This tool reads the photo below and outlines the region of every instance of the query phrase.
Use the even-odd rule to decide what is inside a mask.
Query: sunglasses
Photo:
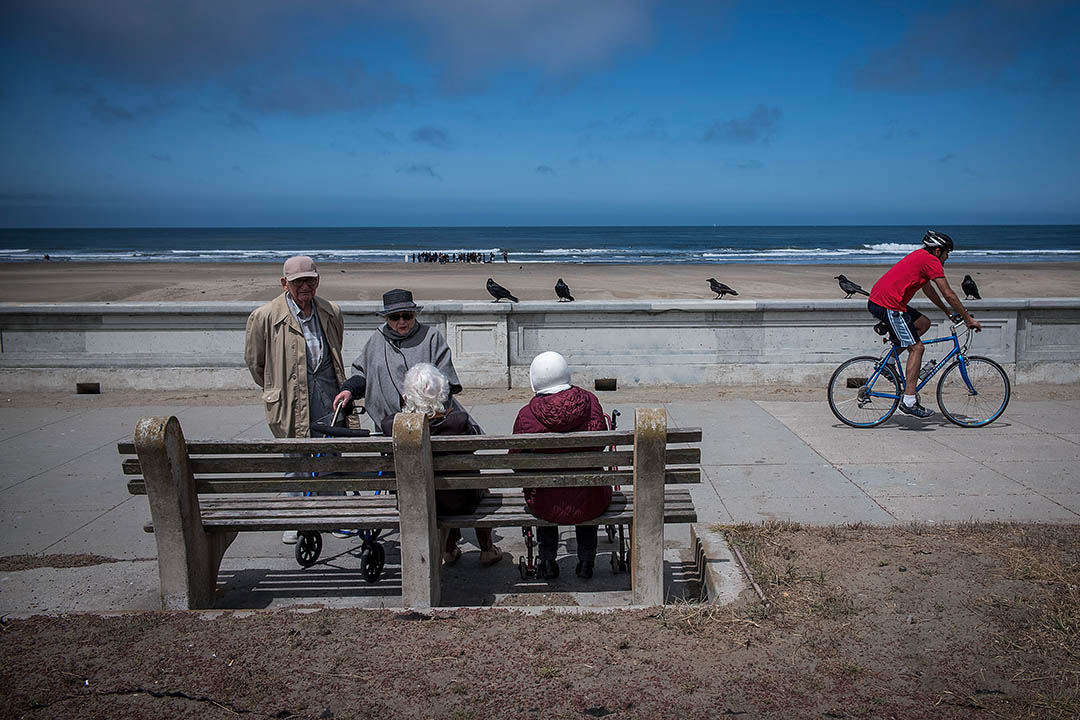
[[[287,281],[294,285],[300,286],[301,285],[315,285],[318,281],[318,277],[301,277],[294,280]]]
[[[386,316],[389,321],[393,322],[397,322],[401,320],[411,320],[415,317],[415,313],[393,313]]]

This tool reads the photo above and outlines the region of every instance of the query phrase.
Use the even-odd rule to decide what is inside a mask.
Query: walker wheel
[[[322,545],[322,541],[320,533],[315,531],[299,531],[298,538],[295,547],[295,558],[299,565],[305,568],[310,567],[316,563],[321,553]]]
[[[361,552],[361,572],[366,582],[371,583],[375,582],[380,578],[385,562],[385,553],[381,544],[372,543]]]

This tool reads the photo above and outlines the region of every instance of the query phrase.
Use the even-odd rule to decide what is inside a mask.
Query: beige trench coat
[[[262,388],[268,425],[275,438],[309,437],[309,418],[306,349],[303,331],[289,309],[284,292],[274,300],[254,310],[247,320],[245,343],[245,361],[254,381]],[[342,314],[338,305],[316,296],[314,302],[339,385],[346,379],[341,353],[344,327]]]

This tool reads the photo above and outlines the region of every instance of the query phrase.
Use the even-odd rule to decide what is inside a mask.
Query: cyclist
[[[972,318],[946,280],[943,265],[954,248],[953,240],[945,233],[929,230],[922,240],[923,247],[911,253],[898,262],[877,281],[872,288],[867,305],[869,313],[886,324],[892,343],[909,351],[905,371],[905,393],[898,408],[903,412],[921,418],[932,416],[933,411],[922,407],[914,394],[925,348],[919,337],[930,328],[931,320],[908,304],[919,289],[951,319],[951,311],[942,300],[942,296],[970,329],[981,332],[981,325]]]

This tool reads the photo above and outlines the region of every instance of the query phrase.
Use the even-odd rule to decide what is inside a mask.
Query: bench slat
[[[264,477],[202,477],[196,479],[199,494],[259,493],[276,493],[290,491],[390,490],[397,486],[392,474],[378,478],[334,477],[304,478]],[[540,472],[467,474],[435,476],[436,489],[452,489],[588,486],[605,485],[633,485],[633,470],[616,471],[581,471],[555,474]],[[665,471],[665,484],[685,484],[700,483],[701,473],[697,468],[676,468]],[[126,485],[130,495],[146,495],[145,484],[141,478],[132,478]]]
[[[189,462],[193,473],[198,474],[297,472],[388,472],[394,469],[393,458],[389,456],[373,456],[285,457],[275,455],[264,457],[191,457]],[[477,469],[545,470],[584,469],[599,467],[633,466],[633,451],[602,451],[562,453],[474,454],[440,455],[433,458],[434,471],[438,473]],[[700,462],[700,448],[668,449],[665,455],[667,464],[695,464]],[[126,459],[121,463],[124,474],[132,475],[141,474],[141,465],[137,459]]]
[[[251,454],[278,454],[290,452],[310,452],[312,445],[316,445],[319,452],[357,453],[393,453],[392,439],[384,435],[365,438],[302,438],[214,440],[187,439],[186,444],[190,455]],[[134,443],[130,441],[117,442],[118,455],[136,455]]]
[[[600,470],[583,471],[549,472],[538,471],[530,472],[471,474],[455,474],[435,475],[435,485],[437,489],[556,487],[610,485],[633,485],[633,470],[608,471]],[[668,468],[665,474],[665,484],[677,484],[700,483],[701,472],[699,468]]]
[[[395,489],[396,483],[392,474],[377,478],[360,478],[352,477],[286,478],[278,475],[270,477],[205,477],[196,479],[197,493],[204,494],[264,493],[276,493],[292,491],[337,491],[358,490],[367,491]],[[146,495],[145,481],[141,477],[128,480],[127,488],[130,495]]]
[[[590,447],[633,444],[633,430],[595,431],[567,434],[551,433],[518,435],[450,436],[432,436],[432,447],[435,452],[468,452],[492,449],[545,449],[569,447]],[[222,441],[206,440],[187,440],[189,454],[253,454],[309,451],[312,443],[317,443],[322,452],[393,452],[392,439],[384,436],[366,438],[324,438],[242,439]],[[684,443],[701,442],[701,428],[668,428],[667,443]],[[126,441],[116,444],[120,455],[136,455],[134,442]]]
[[[287,457],[274,455],[262,457],[231,457],[209,458],[191,457],[188,462],[193,474],[255,473],[316,472],[363,472],[394,471],[393,456],[380,455],[309,457]],[[141,466],[138,459],[127,459],[122,462],[123,473],[130,475],[142,474]]]
[[[468,515],[442,516],[436,520],[440,528],[460,527],[515,527],[537,525],[553,525],[532,515],[525,509],[524,496],[520,493],[490,494],[483,499],[476,512]],[[683,489],[667,489],[665,493],[664,523],[685,523],[697,521],[696,513],[689,492]],[[607,511],[587,524],[626,524],[632,520],[632,491],[615,491],[613,495],[612,502]]]
[[[246,498],[223,501],[207,499],[203,507],[203,524],[208,530],[271,530],[294,529],[326,530],[357,527],[374,528],[396,528],[398,523],[392,497],[374,496],[347,497],[282,498]],[[486,495],[475,513],[467,515],[445,516],[438,519],[438,527],[514,527],[552,524],[535,517],[526,511],[522,492]],[[680,489],[665,491],[665,523],[696,522],[696,514],[689,492]],[[615,491],[609,510],[588,524],[626,524],[632,520],[632,491]]]
[[[539,470],[586,469],[600,467],[633,466],[633,451],[593,452],[497,454],[469,454],[433,455],[433,466],[436,473],[460,470],[485,469]],[[668,450],[665,455],[667,464],[691,464],[700,462],[700,448],[684,448]]]
[[[522,434],[514,435],[448,436],[431,436],[432,452],[471,452],[477,450],[507,449],[544,450],[559,448],[580,447],[633,446],[633,430],[617,430],[615,431],[590,431],[565,434],[555,433]],[[701,442],[701,428],[669,428],[667,434],[667,443],[680,443]]]

